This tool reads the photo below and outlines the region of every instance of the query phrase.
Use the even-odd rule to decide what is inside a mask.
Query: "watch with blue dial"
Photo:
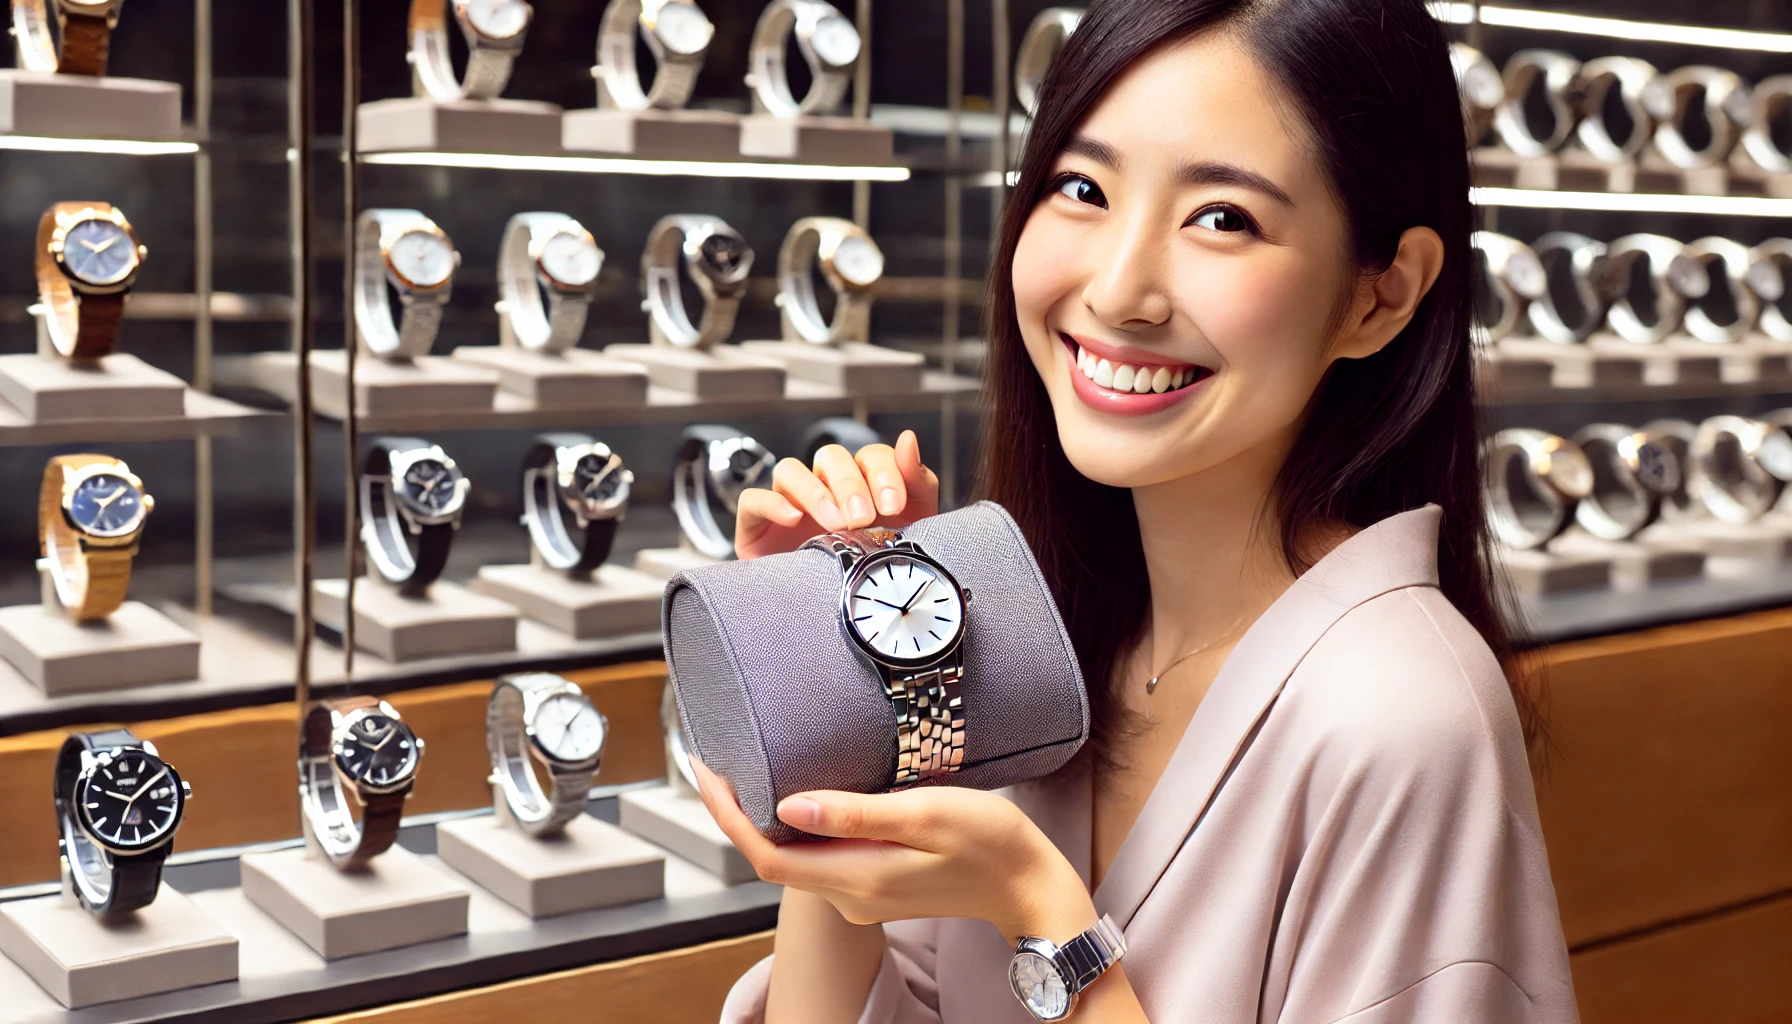
[[[73,359],[96,359],[111,353],[116,342],[126,296],[147,253],[122,211],[104,202],[62,202],[53,205],[40,219],[37,241],[36,277],[44,321],[51,344],[60,355]]]
[[[61,604],[76,621],[103,619],[117,610],[124,600],[145,519],[155,504],[140,480],[123,461],[101,454],[77,454],[54,457],[46,464],[40,491],[39,528],[40,550]]]

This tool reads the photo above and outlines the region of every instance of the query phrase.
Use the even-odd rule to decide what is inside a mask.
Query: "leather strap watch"
[[[769,486],[777,458],[756,440],[731,426],[697,424],[684,429],[672,472],[673,510],[683,535],[697,552],[721,561],[733,557],[733,526],[741,493],[749,488]]]
[[[597,49],[597,64],[591,71],[600,83],[600,105],[627,110],[676,110],[688,104],[716,28],[693,0],[609,0],[601,18]],[[636,54],[637,32],[657,62],[651,85],[643,90]]]
[[[1543,431],[1526,428],[1511,428],[1497,432],[1484,459],[1485,491],[1489,524],[1495,537],[1512,549],[1541,549],[1572,522],[1575,504],[1589,495],[1594,483],[1594,470],[1586,455],[1574,443]]]
[[[1773,508],[1787,482],[1792,481],[1792,436],[1775,424],[1740,416],[1724,415],[1708,418],[1699,425],[1689,451],[1691,489],[1714,517],[1729,523],[1754,522]]]
[[[1451,42],[1450,47],[1451,61],[1463,113],[1466,142],[1471,150],[1485,137],[1492,124],[1495,114],[1506,98],[1505,86],[1501,73],[1481,51],[1463,43]]]
[[[300,797],[306,831],[336,868],[355,870],[389,848],[397,838],[404,804],[413,787],[424,744],[386,701],[364,696],[311,703],[304,717],[299,758]],[[349,806],[351,800],[363,809],[357,824]]]
[[[112,353],[120,328],[126,296],[147,254],[122,211],[104,202],[60,202],[51,206],[40,219],[36,243],[36,278],[48,336],[58,354],[73,359],[96,359]]]
[[[523,474],[523,523],[528,530],[535,551],[547,565],[577,577],[587,576],[606,561],[612,549],[617,529],[626,512],[634,475],[607,445],[581,433],[541,434],[525,456]],[[574,525],[567,523],[569,513]]]
[[[497,811],[527,835],[542,837],[562,833],[567,823],[584,813],[595,774],[599,771],[607,736],[607,721],[578,686],[560,675],[538,672],[503,676],[496,682],[487,706],[486,736],[493,772],[489,778]],[[550,789],[545,792],[531,764],[539,762],[550,777]]]
[[[60,603],[75,621],[102,620],[117,610],[125,599],[145,519],[154,506],[154,499],[144,492],[142,482],[121,460],[99,454],[76,454],[53,457],[46,464],[40,488],[39,525],[40,550]]]
[[[1616,56],[1606,56],[1587,61],[1581,66],[1575,88],[1581,116],[1576,132],[1580,142],[1595,158],[1610,166],[1631,163],[1652,138],[1655,123],[1644,101],[1645,91],[1660,73],[1653,65],[1639,58]],[[1622,139],[1615,138],[1605,116],[1606,103],[1615,90],[1630,124],[1629,133]]]
[[[852,78],[852,70],[861,55],[862,41],[855,24],[826,0],[772,0],[761,13],[752,36],[749,59],[751,70],[745,81],[753,91],[755,109],[783,118],[831,114],[841,105]],[[787,38],[793,34],[811,73],[811,86],[800,101],[792,93],[786,61]]]
[[[583,333],[605,256],[590,232],[571,216],[549,212],[525,212],[510,217],[501,242],[498,270],[499,290],[509,337],[523,350],[558,354],[577,345]]]
[[[1506,63],[1503,76],[1506,95],[1494,115],[1494,127],[1500,139],[1508,148],[1521,157],[1542,157],[1560,148],[1573,133],[1577,116],[1574,90],[1581,67],[1580,61],[1565,53],[1543,49],[1527,49],[1515,53]],[[1541,78],[1545,98],[1552,117],[1552,125],[1548,135],[1538,135],[1533,130],[1526,112],[1526,103],[1533,86]]]
[[[100,77],[106,74],[109,58],[110,35],[117,23],[123,0],[100,0],[94,3],[75,0],[12,0],[12,26],[21,68],[29,71]],[[51,3],[54,7],[61,38],[53,42],[49,22]]]
[[[704,351],[731,336],[755,254],[742,235],[720,218],[706,215],[677,214],[661,218],[650,232],[642,257],[641,279],[645,294],[643,309],[649,314],[651,336],[654,343]],[[704,300],[703,311],[697,324],[693,325],[685,305],[679,269],[680,261]]]
[[[1124,935],[1109,915],[1104,914],[1094,926],[1060,946],[1042,938],[1027,936],[1019,938],[1009,970],[1010,987],[1028,1013],[1037,1021],[1052,1022],[1065,1020],[1074,1012],[1081,993],[1121,960],[1127,950]]]
[[[522,50],[534,12],[527,0],[411,0],[408,20],[410,48],[406,56],[412,67],[414,94],[443,102],[497,98],[508,82],[515,60]],[[446,18],[450,6],[467,44],[468,57],[464,76],[457,76],[452,63]]]
[[[777,297],[787,338],[826,346],[850,339],[863,341],[871,302],[870,290],[883,275],[885,257],[868,233],[849,220],[833,217],[803,217],[793,224],[781,246],[778,263],[779,292]],[[813,282],[812,263],[817,265],[836,298],[831,319],[823,319]]]
[[[1603,324],[1611,278],[1610,262],[1606,244],[1574,232],[1560,231],[1544,234],[1532,244],[1533,251],[1547,270],[1552,257],[1559,253],[1566,258],[1567,283],[1573,292],[1581,315],[1570,324],[1565,306],[1557,301],[1554,283],[1549,284],[1528,306],[1528,316],[1537,334],[1548,341],[1566,344],[1582,342]]]
[[[895,715],[895,740],[891,790],[956,772],[964,765],[967,736],[965,711],[961,688],[964,674],[962,653],[970,595],[945,567],[898,531],[876,527],[821,535],[806,542],[801,549],[823,551],[839,559],[844,578],[841,595],[841,626],[857,650],[880,672]]]
[[[164,864],[192,793],[189,785],[159,756],[155,746],[122,728],[99,732],[70,734],[62,745],[55,767],[54,794],[62,854],[74,892],[82,906],[98,916],[120,916],[151,904],[159,891]]]
[[[1718,165],[1728,156],[1738,141],[1741,126],[1749,118],[1749,92],[1746,84],[1734,71],[1707,65],[1688,65],[1658,76],[1644,90],[1644,105],[1657,123],[1653,138],[1655,147],[1668,162],[1681,169],[1693,169]],[[1708,127],[1708,140],[1704,146],[1694,147],[1685,130],[1693,104],[1701,101],[1703,120]]]
[[[1585,426],[1570,439],[1585,454],[1592,471],[1592,485],[1586,497],[1575,505],[1575,521],[1591,535],[1608,540],[1629,540],[1657,520],[1664,496],[1679,490],[1681,469],[1671,446],[1660,438],[1624,425],[1605,423]]]
[[[1683,256],[1683,243],[1662,235],[1639,233],[1615,239],[1607,248],[1610,265],[1607,293],[1610,303],[1606,318],[1611,330],[1625,340],[1637,344],[1655,344],[1680,329],[1685,305],[1681,290],[1674,285],[1690,274],[1702,275],[1702,269]],[[1633,270],[1638,262],[1644,265],[1649,297],[1647,316],[1632,300]]]
[[[1762,333],[1777,342],[1792,343],[1792,238],[1773,238],[1759,244],[1750,251],[1750,264],[1746,279],[1748,287],[1761,304],[1757,326]]]
[[[1683,321],[1686,332],[1698,340],[1713,344],[1731,344],[1750,334],[1760,313],[1760,300],[1747,283],[1753,261],[1749,248],[1727,238],[1710,236],[1687,243],[1681,250],[1686,265],[1670,278],[1686,300]],[[1727,294],[1718,302],[1725,320],[1714,317],[1708,307],[1717,297],[1713,293],[1716,288],[1724,288]]]
[[[1030,117],[1036,111],[1042,86],[1052,65],[1065,44],[1076,29],[1084,12],[1082,8],[1062,7],[1048,7],[1034,17],[1021,39],[1014,62],[1014,86],[1016,99]]]
[[[361,536],[366,554],[380,576],[408,595],[420,596],[443,571],[470,485],[455,463],[439,445],[417,438],[383,437],[371,442],[359,481]]]
[[[1472,333],[1477,343],[1485,345],[1495,343],[1514,333],[1524,316],[1528,303],[1544,296],[1548,286],[1547,275],[1535,252],[1527,245],[1512,237],[1488,231],[1476,231],[1471,236],[1471,248],[1480,257],[1475,261],[1479,271],[1485,274],[1484,286],[1497,303],[1497,312],[1478,304],[1478,310],[1494,314],[1491,322],[1476,319]]]
[[[419,211],[402,209],[368,209],[357,217],[354,255],[356,279],[354,316],[360,341],[371,354],[387,360],[402,360],[429,354],[452,291],[453,274],[461,258],[446,233]],[[395,321],[388,286],[398,292],[402,312]]]

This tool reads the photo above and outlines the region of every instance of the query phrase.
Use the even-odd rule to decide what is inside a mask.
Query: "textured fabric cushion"
[[[884,692],[881,672],[846,638],[839,614],[842,575],[838,559],[821,551],[808,550],[707,566],[678,574],[667,583],[662,610],[666,656],[692,754],[732,784],[749,819],[766,835],[782,843],[807,835],[776,820],[775,807],[783,797],[817,788],[880,793],[893,779],[896,740],[893,709]],[[1001,506],[984,502],[912,524],[904,531],[971,592],[964,645],[965,759],[961,770],[934,782],[993,790],[1054,772],[1079,749],[1088,732],[1088,706],[1080,668],[1050,592],[1017,525]]]

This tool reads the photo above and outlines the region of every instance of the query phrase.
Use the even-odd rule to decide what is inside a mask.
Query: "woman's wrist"
[[[1092,926],[1097,918],[1092,898],[1081,878],[1063,855],[1041,834],[1039,838],[1044,847],[1032,860],[1030,868],[1014,874],[1010,891],[1011,917],[996,923],[1012,946],[1022,936],[1042,937],[1061,944]]]

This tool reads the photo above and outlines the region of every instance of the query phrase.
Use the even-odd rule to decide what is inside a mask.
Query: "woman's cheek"
[[[1254,260],[1246,258],[1218,261],[1184,277],[1192,284],[1183,301],[1201,335],[1220,353],[1227,371],[1260,379],[1265,374],[1282,374],[1316,366],[1330,309],[1330,286],[1292,260]]]
[[[1012,265],[1012,280],[1015,296],[1017,319],[1028,336],[1043,328],[1043,321],[1054,305],[1076,288],[1076,270],[1070,258],[1075,249],[1064,236],[1070,233],[1053,224],[1053,218],[1036,213],[1028,221],[1017,244]]]

